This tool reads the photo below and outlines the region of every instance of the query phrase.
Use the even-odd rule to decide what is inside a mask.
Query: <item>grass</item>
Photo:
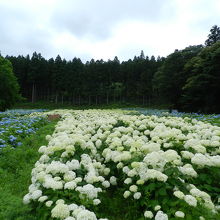
[[[42,102],[37,102],[33,103],[29,102],[24,102],[16,103],[13,107],[13,109],[47,109],[51,110],[56,109],[72,109],[76,110],[91,109],[106,109],[125,108],[135,108],[142,107],[147,108],[162,109],[167,107],[165,106],[152,106],[140,105],[129,103],[111,103],[107,105],[108,104],[100,104],[96,105],[94,104],[90,105],[86,104],[78,105],[72,105],[67,103],[61,104],[62,103],[55,104],[57,103],[48,102],[40,101]]]
[[[35,163],[39,158],[38,148],[43,145],[47,145],[47,142],[45,138],[46,134],[52,134],[57,121],[53,121],[40,128],[36,133],[24,139],[22,146],[15,149],[4,149],[0,154],[0,220],[34,220],[36,219],[28,206],[23,204],[22,200],[24,195],[28,192],[28,187],[31,182],[31,171]]]

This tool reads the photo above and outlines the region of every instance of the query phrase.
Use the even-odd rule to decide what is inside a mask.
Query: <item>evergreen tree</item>
[[[220,27],[219,27],[216,25],[215,25],[211,28],[210,33],[208,36],[208,38],[205,42],[205,45],[208,46],[210,46],[219,41],[220,41]]]

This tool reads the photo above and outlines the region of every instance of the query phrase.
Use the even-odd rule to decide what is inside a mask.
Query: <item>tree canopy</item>
[[[191,110],[192,111],[211,112],[220,113],[220,101],[219,103],[220,97],[220,41],[210,46],[205,48],[189,63],[187,67],[190,73],[190,75],[187,80],[183,88],[183,94],[182,99],[183,109],[187,111]]]
[[[0,111],[4,111],[8,108],[9,108],[20,98],[19,91],[19,86],[16,78],[14,74],[13,74],[11,62],[6,59],[0,56]]]
[[[211,28],[210,33],[208,36],[208,38],[205,42],[205,45],[208,46],[210,46],[214,44],[219,41],[220,41],[220,27],[219,27],[216,25],[215,25]]]

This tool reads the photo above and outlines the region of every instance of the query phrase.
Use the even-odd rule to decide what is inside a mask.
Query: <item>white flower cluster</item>
[[[87,110],[85,111],[54,111],[49,114],[58,114],[62,116],[62,120],[57,123],[54,133],[45,137],[49,141],[48,146],[40,146],[39,151],[42,155],[35,165],[35,167],[32,171],[32,183],[29,188],[29,193],[25,195],[23,201],[27,204],[33,200],[43,203],[48,207],[52,207],[51,214],[53,218],[72,220],[70,219],[85,220],[90,220],[97,219],[95,214],[79,204],[65,204],[63,198],[57,201],[53,201],[48,195],[44,194],[46,189],[59,190],[67,190],[78,195],[79,199],[91,200],[94,205],[100,205],[99,193],[104,192],[111,186],[117,186],[118,182],[118,176],[114,173],[114,169],[118,169],[125,176],[124,183],[124,190],[123,194],[124,198],[132,197],[137,200],[142,198],[141,187],[151,181],[156,181],[166,183],[170,177],[166,174],[166,170],[171,167],[176,167],[180,174],[189,179],[198,177],[198,170],[204,167],[220,167],[220,128],[215,126],[187,118],[183,118],[127,115],[122,111]],[[196,188],[191,188],[186,195],[178,189],[174,190],[174,196],[185,201],[189,206],[196,207],[198,202],[202,202],[208,209],[215,210],[215,206],[208,194]],[[152,218],[155,216],[155,220],[165,220],[169,217],[162,211],[163,207],[158,206],[153,210],[148,210],[143,214],[147,218]],[[175,216],[179,218],[184,218],[185,214],[177,209]],[[110,167],[106,164],[113,164],[116,166]],[[183,183],[183,179],[179,178]]]

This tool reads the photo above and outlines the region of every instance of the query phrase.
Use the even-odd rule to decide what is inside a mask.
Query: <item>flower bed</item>
[[[51,218],[70,220],[93,220],[106,218],[113,219],[116,211],[110,208],[115,204],[126,210],[120,210],[125,219],[150,219],[161,220],[182,218],[187,219],[219,219],[220,169],[220,127],[199,121],[195,119],[175,117],[163,117],[138,115],[127,115],[121,112],[86,110],[88,111],[66,111],[66,115],[62,113],[63,120],[59,121],[52,136],[45,137],[49,140],[48,146],[40,146],[39,151],[42,155],[32,171],[32,183],[29,188],[29,193],[24,196],[23,200],[25,204],[31,203],[33,208],[38,210],[45,218]],[[110,210],[112,217],[104,216]]]
[[[12,111],[0,112],[0,119],[1,117],[0,124],[0,148],[2,148],[6,147],[6,146],[15,148],[16,147],[22,144],[22,139],[27,136],[31,134],[36,132],[37,129],[41,126],[46,123],[46,121],[45,117],[39,117],[41,116],[33,117],[29,117],[29,113],[30,114],[36,111],[37,110],[10,110]],[[40,112],[44,110],[39,110],[36,112]]]
[[[220,114],[208,114],[192,113],[178,112],[177,110],[173,110],[170,112],[166,109],[158,109],[140,108],[128,108],[125,110],[129,110],[134,114],[139,113],[137,114],[150,115],[150,116],[155,115],[160,117],[164,116],[181,117],[185,117],[194,118],[198,120],[209,122],[215,125],[219,125],[220,123]]]

